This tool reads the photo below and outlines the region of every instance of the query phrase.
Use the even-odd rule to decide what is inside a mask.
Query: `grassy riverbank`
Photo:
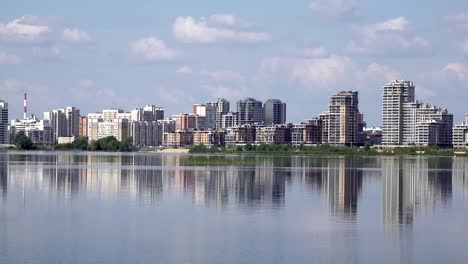
[[[452,149],[447,149],[435,147],[402,147],[382,149],[373,148],[369,146],[361,147],[341,147],[325,145],[313,146],[301,146],[298,148],[293,148],[289,145],[250,145],[248,144],[244,146],[228,147],[208,147],[203,145],[191,146],[188,153],[241,153],[264,154],[287,154],[296,155],[319,154],[331,154],[354,155],[408,155],[447,156],[452,156],[456,155],[461,156],[468,154],[457,153]]]

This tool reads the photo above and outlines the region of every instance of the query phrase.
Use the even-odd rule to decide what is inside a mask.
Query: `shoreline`
[[[94,153],[146,153],[169,154],[187,154],[224,155],[269,155],[276,156],[280,155],[285,156],[310,156],[333,155],[360,156],[418,156],[451,157],[468,157],[468,151],[462,151],[450,149],[444,149],[432,151],[428,150],[420,150],[413,152],[400,153],[399,151],[393,152],[397,149],[388,149],[387,151],[383,151],[355,149],[348,149],[344,151],[339,151],[335,150],[331,151],[303,151],[294,149],[287,151],[261,151],[229,149],[208,150],[198,151],[188,148],[171,148],[152,150],[138,150],[122,152],[120,151],[101,151],[70,149],[66,150],[59,149],[41,148],[33,150],[24,150],[13,148],[1,148],[0,152],[22,152],[26,153],[45,152],[59,152]]]

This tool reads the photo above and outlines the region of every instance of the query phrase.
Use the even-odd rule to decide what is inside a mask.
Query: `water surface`
[[[136,154],[8,152],[0,154],[0,263],[468,263],[468,158],[398,157],[352,157],[338,156],[288,157],[248,156],[241,159],[255,160],[255,165],[243,166],[188,166],[190,155],[150,154]]]

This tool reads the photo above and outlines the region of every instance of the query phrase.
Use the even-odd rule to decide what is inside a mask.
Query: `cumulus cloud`
[[[241,31],[228,27],[237,23],[235,19],[224,16],[223,17],[219,16],[214,19],[224,25],[212,25],[204,18],[196,19],[192,17],[177,17],[173,25],[173,36],[177,41],[187,43],[206,43],[229,42],[251,44],[271,42],[272,38],[270,33],[250,31]]]
[[[326,55],[327,54],[327,50],[323,47],[318,47],[316,48],[309,48],[304,50],[303,53],[305,56],[312,57],[321,57]]]
[[[187,66],[183,66],[179,68],[176,71],[176,73],[183,74],[192,74],[193,72],[192,68],[191,68]]]
[[[226,70],[222,71],[205,71],[201,72],[202,77],[203,76],[206,76],[212,78],[216,80],[239,80],[243,79],[243,78],[242,74],[236,71]]]
[[[309,4],[309,8],[313,14],[332,17],[344,19],[350,19],[357,18],[360,12],[360,8],[356,0],[311,0]]]
[[[68,28],[64,29],[62,37],[64,41],[71,43],[81,43],[90,41],[90,39],[91,39],[87,33],[78,29],[74,28]]]
[[[455,62],[451,62],[446,65],[441,71],[442,74],[455,76],[459,81],[464,81],[468,80],[468,66],[462,63]]]
[[[247,22],[232,14],[214,14],[210,16],[208,20],[210,23],[225,26],[229,26],[234,27],[232,26],[245,27],[249,27],[250,23]]]
[[[4,41],[15,42],[35,42],[39,41],[49,32],[51,32],[51,28],[38,18],[38,17],[27,15],[18,18],[13,20],[5,24],[0,23],[0,40]]]
[[[133,56],[137,58],[142,59],[148,61],[168,61],[176,59],[181,55],[175,50],[168,48],[165,43],[161,40],[155,37],[149,37],[134,41],[130,45],[130,50]]]
[[[451,15],[445,17],[445,21],[449,24],[449,29],[452,30],[460,31],[464,32],[468,32],[468,14],[466,13],[460,13]]]
[[[349,57],[331,54],[329,56],[318,58],[305,58],[301,59],[291,58],[283,58],[277,57],[265,59],[262,63],[260,68],[260,72],[272,76],[281,76],[281,78],[286,78],[296,86],[297,84],[306,89],[314,89],[331,90],[353,88],[361,88],[360,85],[368,86],[369,82],[380,85],[390,80],[397,78],[401,75],[387,66],[374,63],[365,66],[359,65]]]
[[[359,40],[353,40],[349,42],[345,49],[349,53],[365,55],[415,55],[428,54],[430,51],[430,43],[425,39],[412,33],[409,27],[409,21],[404,17],[399,17],[371,25],[360,28],[357,31],[360,38]]]
[[[464,54],[468,55],[468,39],[465,39],[465,40],[458,44],[458,47],[460,51]]]
[[[12,54],[0,51],[0,64],[19,64],[21,60],[20,59],[19,57],[14,54]]]

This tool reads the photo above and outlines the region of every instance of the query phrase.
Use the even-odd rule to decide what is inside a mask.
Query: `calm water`
[[[0,263],[276,263],[468,263],[468,158],[388,157],[245,157],[258,160],[255,167],[199,167],[187,166],[190,155],[137,154],[0,153]]]

